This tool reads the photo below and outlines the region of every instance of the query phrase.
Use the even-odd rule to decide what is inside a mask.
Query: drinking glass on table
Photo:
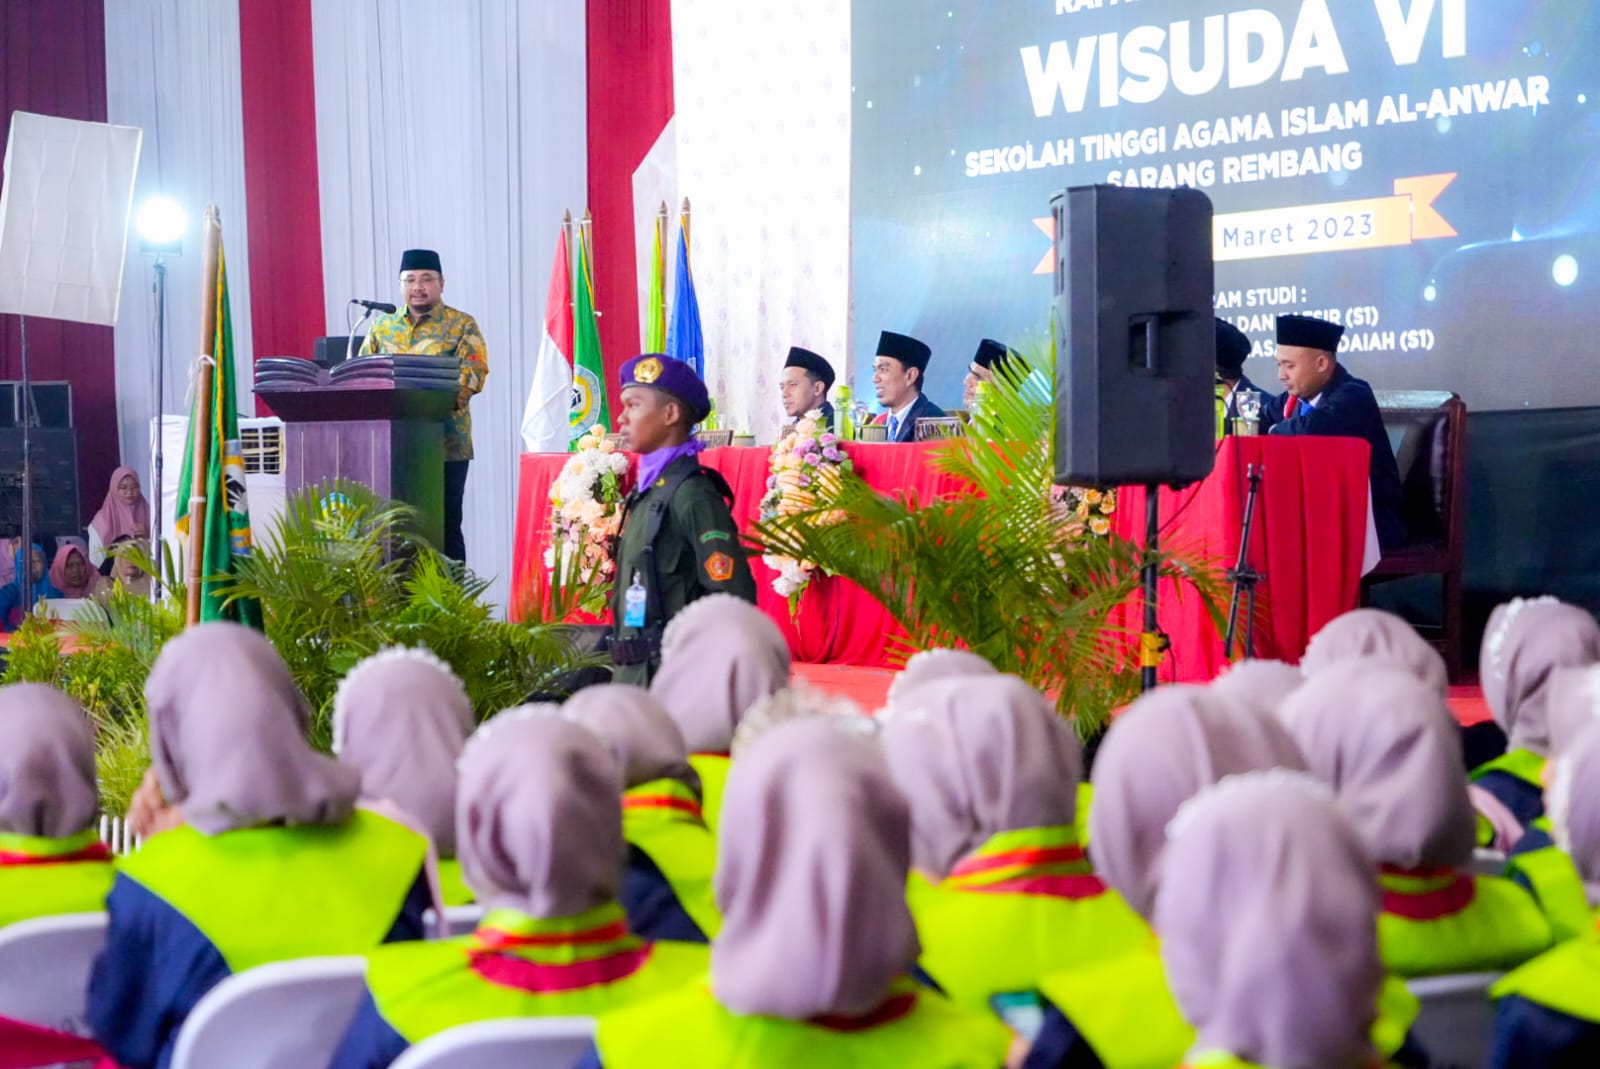
[[[1234,434],[1240,436],[1257,436],[1259,432],[1262,397],[1260,393],[1254,390],[1242,390],[1237,392],[1235,399],[1235,408],[1237,415],[1234,422]]]

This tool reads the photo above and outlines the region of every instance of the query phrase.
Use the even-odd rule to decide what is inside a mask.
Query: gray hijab
[[[609,745],[623,767],[625,788],[632,788],[654,780],[671,779],[680,781],[698,789],[699,781],[688,761],[688,752],[681,730],[659,702],[645,689],[622,683],[587,687],[570,698],[563,707],[564,715],[586,726]]]
[[[733,1013],[803,1020],[822,1014],[861,1015],[879,1006],[894,979],[912,968],[921,950],[905,896],[910,857],[908,809],[872,740],[821,716],[780,723],[758,739],[731,765],[720,828],[714,891],[725,922],[711,949],[711,982],[718,1001]]]
[[[980,655],[966,650],[947,648],[933,648],[915,653],[906,662],[902,669],[891,679],[887,696],[890,703],[922,684],[946,679],[971,676],[990,676],[999,674],[996,668]]]
[[[1229,702],[1199,686],[1165,686],[1138,699],[1113,724],[1102,745],[1094,769],[1095,800],[1089,814],[1091,851],[1097,873],[1148,920],[1154,903],[1167,824],[1185,801],[1228,775],[1277,768],[1304,770],[1303,759],[1291,738],[1275,719]]]
[[[274,822],[307,825],[340,825],[351,815],[361,786],[360,773],[313,751],[305,737],[308,718],[305,702],[276,651],[262,634],[234,623],[218,622],[197,625],[165,644],[145,684],[153,761],[165,800],[182,808],[185,822],[207,835]]]
[[[510,909],[539,919],[574,916],[617,899],[627,854],[622,829],[621,768],[608,747],[591,731],[562,717],[554,704],[511,709],[488,721],[469,741],[461,758],[456,840],[464,878],[486,909]]]
[[[1283,702],[1305,681],[1305,676],[1299,668],[1280,661],[1250,659],[1235,663],[1211,682],[1208,688],[1212,693],[1233,704],[1246,706],[1258,712],[1281,718]]]
[[[1341,663],[1313,676],[1286,704],[1288,730],[1297,742],[1312,773],[1333,787],[1339,802],[1376,862],[1406,868],[1466,866],[1472,858],[1476,835],[1476,821],[1461,760],[1459,735],[1444,699],[1395,664]]]
[[[455,857],[456,760],[475,725],[472,704],[462,683],[448,666],[425,649],[387,649],[358,663],[341,682],[334,702],[333,747],[341,762],[361,772],[363,795],[391,802],[425,829],[442,858]]]
[[[79,705],[64,694],[44,684],[22,683],[0,687],[0,833],[57,840],[79,834],[92,825],[98,808],[94,743],[91,725]]]
[[[711,594],[688,605],[668,625],[662,639],[661,663],[649,690],[677,722],[691,753],[727,753],[741,718],[753,703],[787,685],[791,669],[790,651],[781,630],[761,609],[730,594]]]
[[[1379,897],[1374,868],[1355,833],[1320,786],[1294,774],[1266,773],[1230,778],[1187,803],[1174,821],[1165,861],[1180,878],[1164,882],[1156,901],[1154,922],[1171,991],[1197,1036],[1191,1055],[1220,1051],[1273,1069],[1358,1069],[1375,1063],[1368,1037],[1383,976],[1376,935]]]
[[[1600,721],[1600,664],[1581,668],[1562,668],[1552,672],[1549,683],[1547,708],[1548,712],[1550,758],[1558,758],[1589,725]]]
[[[1074,823],[1077,788],[1082,772],[1081,748],[1075,735],[1043,697],[1017,677],[992,674],[932,681],[901,697],[881,720],[880,740],[891,774],[911,805],[913,858],[917,869],[942,879],[960,859],[1000,832]]]
[[[1441,655],[1421,637],[1411,625],[1398,616],[1378,609],[1362,608],[1345,613],[1326,624],[1311,640],[1302,658],[1300,667],[1306,676],[1310,676],[1333,664],[1352,659],[1379,658],[1396,662],[1443,698],[1448,693],[1448,673]]]
[[[1507,733],[1511,749],[1526,749],[1543,756],[1549,751],[1548,686],[1553,671],[1565,667],[1582,667],[1600,662],[1600,626],[1587,611],[1549,597],[1514,600],[1494,609],[1485,632],[1480,661],[1485,699],[1498,725]]]

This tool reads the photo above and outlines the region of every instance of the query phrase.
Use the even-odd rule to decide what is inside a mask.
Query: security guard
[[[696,457],[702,446],[693,436],[693,426],[707,417],[712,406],[704,383],[687,363],[662,355],[645,353],[630,360],[621,368],[622,410],[617,425],[628,449],[639,454],[637,489],[629,495],[615,552],[612,653],[615,682],[647,686],[660,662],[660,641],[666,625],[684,606],[708,593],[727,592],[754,603],[757,590],[731,515],[732,491],[719,473],[702,467]]]

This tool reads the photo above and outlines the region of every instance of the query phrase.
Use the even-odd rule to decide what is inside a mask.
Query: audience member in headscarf
[[[476,723],[465,687],[448,665],[425,649],[391,648],[359,662],[340,683],[334,702],[332,745],[340,761],[361,773],[363,802],[386,802],[428,836],[436,853],[441,902],[445,906],[465,905],[473,900],[456,859],[455,814],[457,760]]]
[[[948,648],[936,648],[916,652],[890,681],[887,700],[891,704],[897,699],[920,685],[950,678],[973,676],[991,676],[999,674],[996,668],[982,656],[967,650]]]
[[[104,581],[97,571],[90,566],[88,557],[84,550],[75,544],[63,544],[58,549],[49,572],[49,580],[63,598],[76,599],[91,597],[99,591]]]
[[[10,584],[0,589],[0,626],[7,630],[15,630],[40,599],[63,597],[61,593],[50,580],[43,548],[35,542],[28,552],[32,587],[30,603],[24,604],[22,585],[24,551],[20,547],[13,555],[14,578]]]
[[[489,721],[469,742],[461,758],[456,840],[465,876],[488,911],[475,933],[454,939],[381,948],[368,954],[367,992],[330,1064],[330,1069],[383,1069],[414,1044],[455,1026],[492,1019],[538,1016],[598,1016],[644,998],[689,987],[707,968],[705,948],[673,943],[649,943],[630,931],[618,898],[625,851],[622,828],[620,764],[597,735],[563,717],[555,705],[511,709]]]
[[[1399,616],[1379,609],[1361,608],[1344,613],[1329,622],[1311,639],[1301,660],[1300,667],[1304,675],[1311,676],[1334,664],[1347,660],[1377,658],[1393,661],[1443,698],[1448,694],[1448,673],[1442,656],[1418,634],[1412,626]]]
[[[1107,734],[1096,764],[1096,804],[1090,815],[1092,857],[1097,873],[1148,921],[1162,874],[1167,825],[1186,800],[1227,776],[1277,768],[1303,770],[1302,756],[1277,719],[1194,686],[1168,686],[1140,697],[1117,719]],[[1169,992],[1154,941],[1138,952],[1045,975],[1037,986],[1047,1001],[1040,1038],[1028,1060],[1029,1069],[1100,1069],[1101,1065],[1149,1067],[1177,1065],[1192,1036]]]
[[[1313,774],[1330,784],[1380,872],[1382,911],[1378,924],[1380,950],[1387,970],[1403,977],[1496,970],[1521,964],[1551,944],[1550,927],[1530,895],[1506,879],[1465,872],[1474,855],[1475,821],[1462,768],[1454,721],[1443,699],[1399,666],[1357,661],[1339,664],[1313,675],[1287,703],[1288,724]]]
[[[631,929],[646,938],[706,942],[720,926],[712,885],[717,844],[703,821],[698,777],[689,764],[687,748],[678,726],[646,689],[628,685],[614,684],[585,688],[567,701],[563,713],[588,728],[606,742],[623,766],[622,822],[629,855],[620,895]]]
[[[92,971],[86,1013],[96,1039],[127,1069],[166,1065],[185,1017],[211,988],[232,974],[270,961],[365,952],[383,941],[420,938],[429,895],[424,874],[426,838],[385,818],[356,808],[361,774],[313,751],[305,738],[309,710],[280,657],[260,633],[231,623],[208,623],[188,630],[165,645],[146,682],[152,757],[163,801],[181,815],[182,826],[155,836],[121,862],[108,901],[107,943]]]
[[[1231,665],[1210,683],[1208,689],[1229,703],[1246,706],[1259,713],[1280,717],[1283,702],[1305,681],[1305,676],[1299,668],[1280,661],[1248,659]]]
[[[1556,844],[1547,817],[1537,819],[1514,839],[1505,874],[1532,894],[1549,921],[1558,942],[1586,933],[1595,921],[1584,885],[1572,858]],[[1549,757],[1540,776],[1547,793],[1556,764],[1590,725],[1600,721],[1600,664],[1582,668],[1562,668],[1552,672],[1548,686]]]
[[[1542,772],[1549,750],[1549,685],[1552,674],[1559,668],[1588,666],[1600,662],[1600,626],[1587,611],[1549,597],[1517,599],[1496,608],[1491,614],[1483,641],[1480,664],[1484,696],[1496,723],[1507,734],[1507,753],[1474,769],[1473,782],[1496,797],[1526,829],[1544,816]]]
[[[107,547],[107,553],[99,568],[100,575],[110,582],[100,587],[99,593],[108,592],[112,586],[120,586],[139,598],[149,597],[152,579],[130,552],[135,549],[148,557],[150,546],[129,536],[121,536]]]
[[[1494,1069],[1553,1069],[1600,1064],[1600,928],[1592,922],[1577,936],[1504,977],[1490,990],[1497,1003],[1496,1035],[1490,1065]],[[1550,816],[1557,841],[1569,854],[1591,890],[1600,886],[1600,725],[1590,724],[1555,757],[1548,797]]]
[[[773,1066],[938,1065],[945,1069],[994,1069],[1005,1061],[1011,1037],[991,1016],[967,1013],[906,977],[918,957],[918,938],[904,895],[911,854],[908,810],[873,742],[827,717],[809,717],[778,724],[752,743],[732,766],[719,844],[716,890],[725,923],[711,950],[711,979],[601,1019],[596,1053],[582,1065],[610,1069],[643,1069],[664,1064]]]
[[[112,882],[111,858],[93,828],[98,808],[93,730],[83,710],[68,696],[44,684],[22,683],[0,687],[0,928],[17,921],[54,914],[101,911]]]
[[[911,805],[913,873],[908,896],[922,944],[921,968],[950,998],[967,1009],[988,1011],[994,997],[1034,989],[1041,974],[1130,952],[1150,942],[1149,928],[1093,874],[1074,823],[1082,759],[1078,738],[1044,698],[1017,677],[990,674],[942,679],[908,691],[881,716],[880,741],[892,775]]]
[[[139,539],[148,538],[150,534],[150,505],[142,491],[137,474],[130,467],[120,466],[112,473],[109,486],[101,507],[91,522],[90,529],[96,540],[96,546],[90,548],[102,553],[120,538],[127,537]]]
[[[701,781],[703,810],[707,826],[716,830],[733,736],[750,705],[788,685],[791,668],[789,646],[777,626],[762,610],[733,595],[710,595],[692,603],[674,617],[663,634],[660,665],[649,690],[678,724],[691,755],[690,760]]]
[[[1189,801],[1171,825],[1165,863],[1180,877],[1163,882],[1155,904],[1155,924],[1172,993],[1196,1034],[1185,1065],[1238,1069],[1367,1069],[1379,1061],[1370,1038],[1384,973],[1374,935],[1378,893],[1361,840],[1317,783],[1295,774],[1265,773],[1229,779]]]

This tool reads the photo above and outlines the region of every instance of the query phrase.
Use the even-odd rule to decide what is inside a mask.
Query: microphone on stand
[[[396,311],[396,304],[373,301],[362,299],[351,299],[348,304],[362,308],[366,310],[360,320],[351,331],[347,344],[346,361],[354,358],[354,350],[356,331],[376,312],[391,314]]]

